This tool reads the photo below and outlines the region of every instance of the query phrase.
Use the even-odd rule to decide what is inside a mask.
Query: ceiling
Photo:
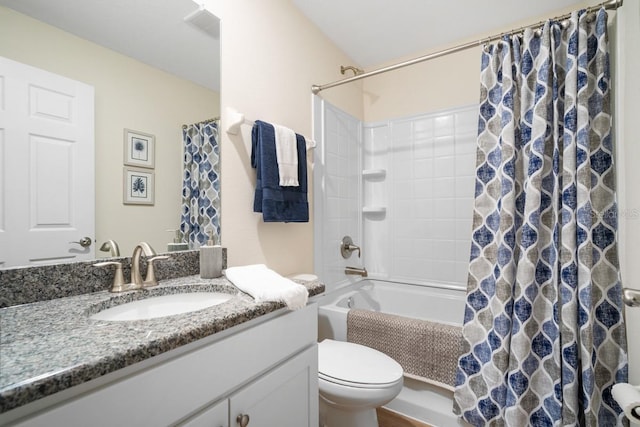
[[[353,64],[367,69],[403,57],[431,51],[467,38],[490,35],[512,23],[529,22],[575,4],[578,0],[462,0],[451,1],[437,0],[289,0],[298,8],[353,60]],[[0,0],[0,5],[8,7],[69,32],[216,91],[220,91],[219,40],[183,20],[198,7],[195,0]]]
[[[195,26],[184,21],[184,17],[198,9],[198,5],[192,0],[0,0],[0,5],[7,7],[138,60],[216,91],[220,91],[219,41]]]
[[[560,9],[576,4],[578,0],[385,0],[292,0],[295,5],[353,60],[355,64],[366,69],[405,56],[429,52],[467,38],[492,35],[513,23],[534,23],[542,17],[549,16]]]

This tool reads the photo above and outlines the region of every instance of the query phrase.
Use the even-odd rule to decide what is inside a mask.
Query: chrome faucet
[[[92,264],[97,267],[103,267],[115,264],[116,270],[111,292],[120,292],[141,289],[145,287],[150,287],[158,284],[155,274],[153,265],[153,261],[170,258],[167,256],[157,256],[155,251],[147,242],[140,242],[135,246],[131,259],[131,283],[124,284],[124,279],[122,271],[122,263],[114,261]],[[140,269],[140,257],[143,252],[147,258],[147,271],[145,279],[143,281]]]
[[[345,267],[345,274],[350,275],[359,275],[363,277],[367,277],[368,275],[366,268],[361,268],[349,266]]]
[[[156,256],[156,252],[148,243],[144,242],[139,242],[135,247],[132,255],[131,262],[131,284],[135,285],[139,288],[142,288],[144,283],[140,272],[140,256],[143,251],[146,257],[152,257]]]
[[[134,249],[131,262],[132,267],[131,270],[131,282],[139,288],[150,287],[158,285],[158,282],[155,276],[154,261],[159,260],[168,259],[169,257],[165,255],[157,255],[154,249],[146,242],[140,242]],[[142,278],[140,270],[140,256],[143,251],[147,259],[147,271],[144,281]]]

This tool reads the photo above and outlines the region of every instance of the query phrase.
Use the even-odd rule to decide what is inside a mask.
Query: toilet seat
[[[325,381],[342,386],[354,388],[365,389],[382,389],[395,386],[397,384],[398,380],[389,383],[381,384],[374,383],[374,384],[359,383],[342,380],[330,377],[323,374],[319,373],[319,379]]]
[[[359,344],[326,339],[318,344],[319,358],[319,378],[332,383],[353,388],[382,389],[395,386],[403,378],[403,369],[396,361],[379,351]]]

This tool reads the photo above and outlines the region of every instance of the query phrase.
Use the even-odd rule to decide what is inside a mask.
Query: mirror
[[[167,251],[167,244],[173,241],[174,233],[166,231],[179,228],[181,205],[182,171],[182,126],[211,119],[220,115],[219,58],[219,27],[217,18],[201,8],[192,0],[168,0],[160,3],[155,0],[65,0],[64,5],[50,0],[0,0],[0,56],[90,85],[94,88],[95,231],[92,236],[95,258],[110,256],[109,252],[99,251],[102,244],[110,240],[117,242],[122,256],[130,256],[134,246],[141,241],[149,242],[159,253]],[[127,204],[123,196],[127,156],[125,152],[126,141],[131,132],[152,140],[155,153],[153,164],[142,165],[142,170],[155,180],[153,197],[144,204]],[[85,234],[73,237],[78,242]],[[79,244],[74,251],[83,252]]]

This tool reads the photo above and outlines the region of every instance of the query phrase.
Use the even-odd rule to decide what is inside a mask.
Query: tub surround
[[[97,268],[92,266],[97,262],[108,261],[116,261],[121,262],[125,278],[129,278],[131,269],[131,257],[114,257],[74,263],[58,264],[39,266],[19,267],[0,270],[0,308],[16,305],[86,294],[110,289],[115,272],[114,268]],[[199,274],[199,251],[195,250],[166,253],[169,259],[155,262],[154,267],[158,281]],[[223,270],[227,264],[227,250],[223,247]],[[140,261],[143,275],[146,270],[146,260],[143,256]]]
[[[187,286],[196,287],[202,291],[234,292],[234,297],[225,303],[194,312],[154,319],[122,322],[109,322],[90,319],[91,314],[109,306],[114,298],[136,298],[148,290],[113,294],[105,291],[41,301],[0,309],[0,342],[2,346],[0,362],[0,413],[2,413],[134,364],[244,323],[285,307],[284,303],[276,302],[257,303],[249,296],[239,291],[226,278],[202,279],[198,275],[162,280],[158,287],[152,288],[153,293],[175,293],[176,287]],[[324,293],[324,284],[318,281],[298,282],[306,286],[310,297]],[[170,266],[189,262],[190,253],[177,253],[176,262],[166,262],[164,274],[170,274]],[[56,284],[68,279],[61,279],[68,270],[68,265],[57,267],[63,272],[53,278]],[[91,273],[103,275],[103,270],[72,264],[80,269],[89,268]],[[101,278],[102,289],[111,285],[108,278]],[[195,256],[197,266],[197,250]]]
[[[370,310],[376,314],[384,313],[407,318],[442,323],[446,326],[461,326],[465,300],[465,291],[461,289],[453,289],[448,285],[433,283],[426,283],[421,285],[387,281],[371,278],[326,294],[319,302],[319,342],[326,338],[343,341],[347,341],[347,320],[350,308]],[[456,416],[451,412],[453,393],[448,387],[441,387],[432,382],[421,381],[412,375],[405,375],[403,389],[397,397],[384,407],[431,425],[458,425]]]

